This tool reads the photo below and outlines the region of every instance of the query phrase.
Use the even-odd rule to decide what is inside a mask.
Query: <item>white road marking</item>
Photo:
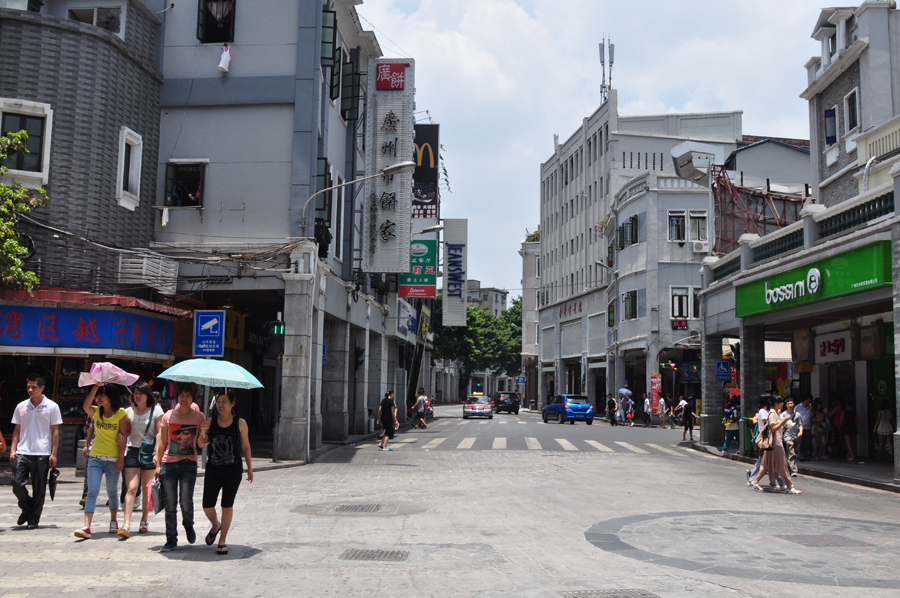
[[[645,443],[646,446],[650,447],[665,453],[677,456],[686,456],[685,454],[672,449],[668,448],[655,444],[649,443]]]
[[[469,437],[462,440],[457,447],[457,449],[471,449],[477,439],[473,437]]]
[[[481,425],[485,425],[489,423],[489,420],[483,420],[479,422]]]
[[[634,446],[628,443],[619,441],[615,441],[615,443],[632,452],[642,454],[648,454],[648,452],[644,450]]]
[[[498,423],[500,424],[507,424],[508,422],[509,421],[503,420]]]
[[[493,439],[492,449],[507,449],[507,439],[504,437],[497,437]]]
[[[596,441],[592,440],[585,440],[585,442],[598,450],[602,452],[614,452],[614,450]]]
[[[456,425],[465,425],[470,423],[469,421],[465,420],[460,422]]]
[[[435,448],[445,441],[447,438],[435,438],[421,447],[424,449],[431,449]]]
[[[535,450],[541,450],[542,448],[541,444],[536,438],[532,437],[525,437],[526,444],[528,449]]]
[[[408,437],[395,441],[398,443],[410,443],[415,442],[419,439],[412,437]]]
[[[518,421],[519,424],[526,424],[529,422],[523,421]]]
[[[566,439],[561,439],[557,438],[556,441],[564,450],[571,451],[578,451],[578,448]]]

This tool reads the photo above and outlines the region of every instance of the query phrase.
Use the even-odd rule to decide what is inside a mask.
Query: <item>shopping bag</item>
[[[148,496],[148,509],[153,511],[154,514],[157,514],[164,509],[165,498],[164,489],[162,484],[158,477],[155,477],[147,483],[146,491]]]

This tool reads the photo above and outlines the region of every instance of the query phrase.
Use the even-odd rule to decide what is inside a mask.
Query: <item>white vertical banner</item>
[[[442,325],[447,326],[467,326],[467,294],[466,290],[467,276],[467,219],[443,219],[444,255],[443,289],[442,302]]]
[[[413,59],[373,59],[369,61],[366,115],[366,175],[374,175],[387,166],[412,159],[414,152],[414,63]],[[378,178],[366,181],[363,215],[364,220],[362,265],[364,271],[375,273],[408,273],[410,268],[410,246],[413,173]]]

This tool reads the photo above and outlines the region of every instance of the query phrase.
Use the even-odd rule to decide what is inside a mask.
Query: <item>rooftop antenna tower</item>
[[[613,89],[612,82],[612,73],[614,61],[614,53],[615,45],[610,42],[609,45],[609,89]]]
[[[603,40],[599,46],[599,50],[601,66],[602,75],[601,92],[601,102],[605,102],[607,99],[606,70],[605,63],[605,49],[606,41],[604,36]]]

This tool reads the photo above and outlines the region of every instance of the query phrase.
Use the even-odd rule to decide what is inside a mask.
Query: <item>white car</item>
[[[463,403],[463,418],[466,419],[471,416],[481,416],[493,419],[493,406],[489,397],[482,395],[474,395],[466,398]]]

